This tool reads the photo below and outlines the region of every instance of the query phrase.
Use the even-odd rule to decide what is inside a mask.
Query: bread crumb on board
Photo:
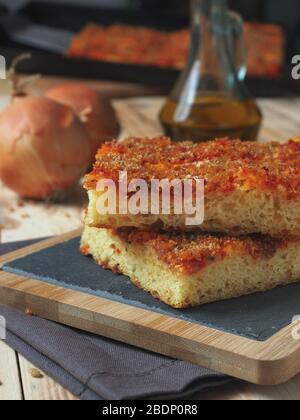
[[[30,374],[32,378],[36,379],[40,379],[44,378],[44,376],[39,370],[35,368],[31,368],[29,371]]]
[[[27,308],[25,310],[25,315],[30,316],[34,316],[34,314],[32,310],[33,309]]]

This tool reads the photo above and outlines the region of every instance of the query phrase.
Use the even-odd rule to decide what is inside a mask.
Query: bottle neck
[[[193,21],[201,16],[204,16],[209,19],[211,18],[212,14],[217,13],[215,12],[226,14],[227,11],[228,13],[228,7],[227,0],[192,0],[191,3],[191,8]]]
[[[243,23],[239,16],[229,11],[227,0],[192,0],[191,4],[192,16],[191,44],[188,62],[186,67],[174,89],[171,96],[176,101],[181,101],[183,106],[187,106],[195,101],[197,97],[219,95],[239,99],[244,99],[249,97],[248,92],[243,82],[246,70],[246,66],[243,29]]]
[[[189,67],[196,69],[201,73],[201,88],[204,90],[230,89],[234,83],[238,82],[238,72],[235,57],[231,14],[228,7],[227,0],[192,0],[191,6],[192,16],[192,23],[191,34],[192,38],[189,62],[190,61]]]
[[[192,0],[191,3],[191,31],[194,45],[203,58],[204,53],[209,52],[205,50],[209,48],[211,53],[214,53],[216,48],[218,47],[222,39],[229,35],[231,30],[230,15],[227,3],[227,0]]]

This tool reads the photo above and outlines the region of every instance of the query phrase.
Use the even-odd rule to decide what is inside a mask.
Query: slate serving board
[[[261,293],[227,301],[210,304],[198,308],[183,310],[173,309],[155,299],[150,295],[134,286],[127,277],[115,274],[96,265],[92,259],[79,254],[79,237],[66,242],[13,261],[4,265],[4,271],[57,285],[130,305],[157,312],[191,322],[259,341],[265,341],[290,324],[292,319],[300,310],[300,283],[276,289],[266,293]]]

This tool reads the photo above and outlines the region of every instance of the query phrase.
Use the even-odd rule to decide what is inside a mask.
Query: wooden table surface
[[[22,200],[6,188],[0,184],[0,243],[29,239],[61,234],[79,227],[82,222],[82,213],[87,201],[86,194],[80,187],[64,205],[43,204]],[[5,343],[0,341],[0,400],[76,400],[73,396],[50,378],[43,374],[38,379],[33,366],[20,355],[8,347]],[[157,115],[162,103],[162,98],[133,98],[124,100],[115,100],[114,104],[117,110],[123,128],[121,136],[131,135],[138,136],[153,136],[161,133],[161,129],[157,119]],[[284,385],[275,387],[261,387],[238,381],[230,385],[225,386],[196,395],[192,398],[199,400],[300,400],[300,375]],[[283,140],[300,135],[300,119],[299,115],[300,99],[260,100],[265,117],[263,129],[261,133],[261,140]],[[147,95],[151,93],[148,89],[140,87],[134,88],[125,85],[119,86],[99,83],[95,85],[110,93],[111,97],[133,96],[138,94]],[[59,80],[46,78],[39,83],[38,89],[43,90],[47,87],[59,82]]]

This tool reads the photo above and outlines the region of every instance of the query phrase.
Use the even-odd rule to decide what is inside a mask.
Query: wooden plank
[[[24,395],[24,400],[31,400],[35,401],[42,400],[76,400],[78,399],[54,381],[52,379],[26,360],[19,354],[20,371],[22,380]]]
[[[83,211],[87,204],[87,196],[82,187],[78,187],[78,190],[63,205],[59,204],[50,204],[26,200],[22,200],[15,194],[7,189],[0,182],[0,242],[7,242],[46,237],[54,235],[59,235],[82,226],[83,216]]]
[[[2,341],[0,341],[0,396],[0,400],[22,400],[23,398],[22,389],[19,372],[18,361],[16,353],[11,349]]]
[[[264,117],[262,128],[260,134],[259,140],[263,142],[268,141],[275,140],[284,142],[290,138],[295,137],[300,135],[300,120],[297,114],[300,104],[300,99],[260,99],[258,102],[263,111]],[[115,101],[114,103],[122,122],[123,132],[122,136],[155,136],[163,132],[158,120],[158,116],[165,99],[157,97],[158,98],[137,98]]]
[[[0,302],[24,311],[28,307],[38,316],[120,341],[168,356],[192,362],[223,373],[258,384],[271,385],[286,382],[300,372],[300,342],[292,338],[292,325],[265,342],[259,342],[208,328],[171,317],[101,298],[8,273],[0,272]],[[19,251],[14,255],[22,255],[42,249],[52,244],[62,242],[73,235],[69,234],[56,239],[33,245],[25,251]],[[73,236],[79,235],[77,230]],[[13,257],[9,254],[8,259]]]

